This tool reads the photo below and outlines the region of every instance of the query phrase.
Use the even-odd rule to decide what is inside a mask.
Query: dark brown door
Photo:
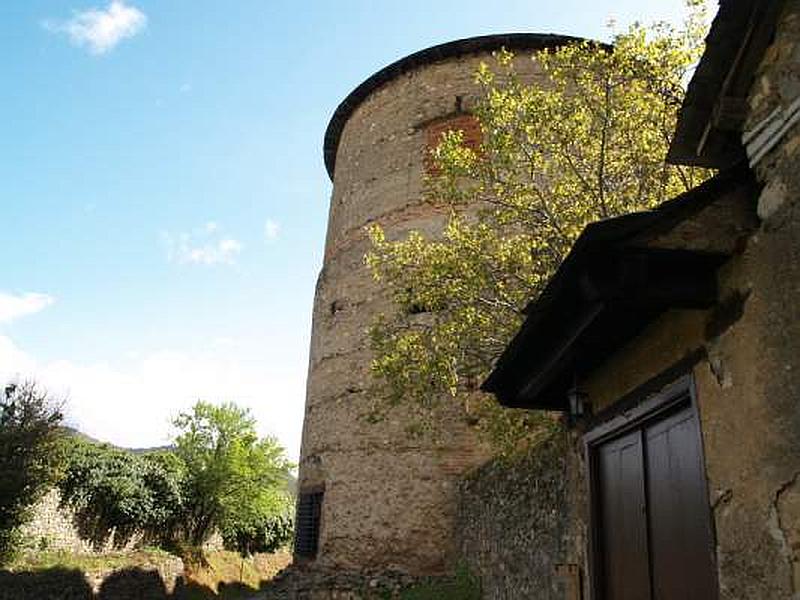
[[[645,429],[647,494],[650,531],[650,547],[653,581],[653,600],[705,600],[713,598],[716,590],[713,556],[713,541],[702,457],[696,420],[693,411],[688,407]]]
[[[593,491],[595,495],[596,535],[595,565],[600,571],[596,580],[602,600],[712,600],[716,598],[716,582],[713,552],[713,538],[697,419],[687,397],[686,401],[656,419],[643,420],[635,427],[627,426],[623,434],[606,436],[593,449]]]
[[[602,526],[601,530],[602,560],[604,576],[604,598],[618,600],[648,600],[650,596],[650,581],[647,546],[647,526],[645,510],[645,484],[641,432],[637,430],[602,445],[599,449],[597,465],[601,482],[599,503]]]

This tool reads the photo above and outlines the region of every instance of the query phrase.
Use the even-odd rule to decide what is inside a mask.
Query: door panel
[[[713,535],[698,420],[687,391],[649,400],[649,408],[632,418],[627,414],[597,432],[587,434],[592,472],[592,482],[595,553],[593,560],[596,570],[597,600],[714,600],[718,597]]]
[[[708,503],[705,490],[703,465],[696,420],[690,407],[664,419],[645,430],[649,525],[654,600],[707,600],[713,598],[715,589],[712,536]]]
[[[602,549],[605,598],[616,600],[648,600],[650,596],[645,510],[645,491],[643,475],[643,453],[641,431],[634,431],[600,447],[597,456],[600,486],[599,511],[601,515],[600,541]]]

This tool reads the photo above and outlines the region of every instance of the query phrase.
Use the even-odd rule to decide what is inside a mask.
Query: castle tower
[[[324,141],[325,164],[333,182],[324,261],[316,289],[299,480],[298,524],[295,552],[297,559],[340,568],[398,569],[413,574],[441,573],[454,565],[455,549],[453,530],[457,482],[465,472],[485,462],[491,455],[455,409],[438,428],[444,433],[435,440],[410,438],[405,429],[409,418],[399,409],[379,424],[366,423],[362,417],[368,406],[370,351],[366,331],[375,314],[392,312],[390,303],[363,263],[369,245],[364,226],[378,221],[392,240],[416,229],[434,235],[441,230],[447,214],[421,202],[426,149],[437,142],[442,131],[452,128],[464,130],[467,140],[479,140],[480,131],[469,112],[480,93],[472,78],[481,62],[491,62],[491,53],[503,47],[516,52],[516,69],[523,80],[533,82],[539,73],[533,53],[574,40],[560,36],[532,34],[490,35],[455,41],[423,50],[391,64],[364,81],[340,104],[329,124]]]

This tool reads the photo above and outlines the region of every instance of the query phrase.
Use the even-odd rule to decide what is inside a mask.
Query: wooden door
[[[713,538],[698,423],[688,393],[652,417],[635,420],[626,417],[618,434],[611,430],[590,443],[595,547],[593,562],[596,575],[594,579],[598,600],[714,600],[717,596]]]
[[[604,444],[598,450],[597,468],[599,472],[600,492],[599,502],[601,522],[602,565],[604,576],[604,598],[619,600],[648,600],[650,596],[650,578],[647,547],[647,525],[645,511],[645,484],[641,432],[636,430]]]
[[[645,428],[646,472],[650,541],[650,559],[652,566],[653,600],[707,600],[715,597],[716,585],[710,512],[706,489],[704,468],[696,420],[690,406]]]

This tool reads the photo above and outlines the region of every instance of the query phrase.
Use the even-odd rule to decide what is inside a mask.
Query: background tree
[[[700,2],[689,2],[690,14],[681,30],[662,23],[647,28],[637,24],[613,37],[613,49],[589,41],[538,53],[535,58],[542,71],[542,80],[533,85],[523,84],[515,74],[511,53],[498,52],[494,69],[483,64],[475,77],[483,95],[474,112],[481,126],[482,142],[477,152],[464,145],[462,132],[446,132],[432,157],[438,169],[426,182],[426,200],[452,209],[441,239],[430,239],[415,231],[402,240],[387,240],[379,224],[371,228],[372,251],[365,258],[375,277],[387,287],[398,309],[395,314],[383,315],[370,328],[375,357],[372,367],[381,400],[371,409],[374,417],[401,401],[419,409],[421,426],[430,425],[439,399],[456,396],[482,417],[478,422],[496,441],[513,443],[530,428],[531,413],[500,410],[484,397],[471,394],[521,324],[523,307],[542,290],[584,227],[591,221],[652,207],[700,182],[708,174],[663,162],[672,137],[688,71],[700,56],[705,18]]]
[[[7,386],[0,408],[0,564],[11,560],[19,545],[18,529],[29,517],[30,507],[40,500],[57,479],[62,456],[62,415],[60,404],[49,398],[46,392],[29,381],[19,386]]]
[[[183,513],[180,528],[180,539],[191,547],[200,548],[214,530],[230,533],[243,528],[244,524],[284,514],[286,507],[286,491],[292,465],[286,458],[283,448],[271,437],[259,438],[255,429],[255,421],[247,410],[230,403],[216,406],[205,402],[198,402],[190,412],[180,414],[173,422],[178,432],[174,442],[174,452],[184,463],[186,472]]]

